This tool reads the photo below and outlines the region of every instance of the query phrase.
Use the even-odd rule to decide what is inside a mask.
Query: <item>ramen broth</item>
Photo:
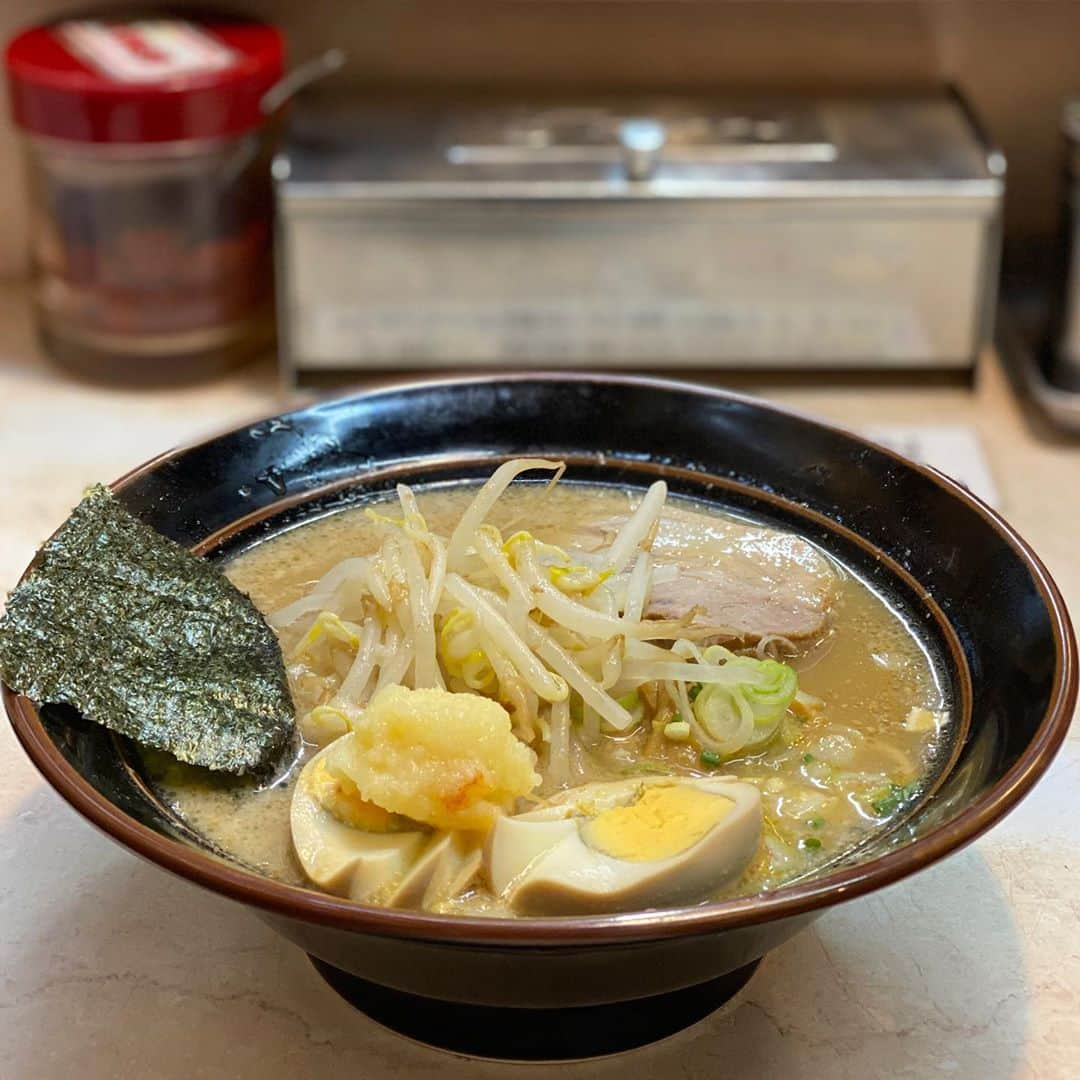
[[[720,762],[690,742],[666,738],[660,724],[643,722],[627,734],[612,735],[576,720],[572,727],[568,776],[560,786],[654,775],[732,776],[757,786],[762,796],[763,828],[756,856],[735,883],[727,883],[718,895],[747,895],[811,873],[888,827],[916,801],[946,748],[950,703],[924,646],[896,610],[857,576],[829,561],[831,580],[827,625],[807,640],[780,646],[780,658],[797,671],[800,691],[821,701],[815,708],[792,708],[765,746]],[[224,781],[159,758],[148,758],[151,775],[161,795],[187,826],[233,860],[288,883],[306,883],[290,839],[289,808],[296,775],[314,749],[307,745],[290,772],[266,790],[250,782]],[[341,559],[374,550],[378,531],[360,506],[295,527],[232,558],[226,575],[267,614],[296,600]],[[524,527],[542,541],[561,542],[627,517],[641,494],[593,485],[565,484],[552,488],[532,483],[511,486],[488,518],[506,536]],[[675,563],[689,548],[697,559],[747,558],[746,546],[733,554],[729,535],[747,524],[693,501],[671,496],[654,547]],[[433,532],[449,535],[476,489],[460,486],[417,492],[418,505]],[[480,878],[462,895],[448,899],[437,909],[471,914],[508,914]],[[749,552],[769,549],[773,555],[761,574],[775,574],[785,561],[774,557],[790,537],[752,524],[757,531]],[[541,741],[538,745],[541,797],[554,791]],[[298,700],[311,690],[294,686],[299,712],[313,704]]]

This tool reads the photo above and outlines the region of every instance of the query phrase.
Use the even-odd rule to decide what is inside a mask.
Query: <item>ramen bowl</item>
[[[1063,740],[1077,696],[1076,647],[1061,595],[1034,553],[999,516],[953,480],[851,434],[756,400],[672,381],[599,375],[535,374],[411,384],[312,405],[160,456],[112,485],[123,504],[158,530],[209,558],[225,558],[296,525],[407,481],[419,485],[480,478],[502,459],[531,454],[567,460],[579,478],[637,488],[663,477],[671,490],[800,534],[845,564],[905,613],[934,649],[954,706],[953,743],[928,796],[890,830],[812,876],[759,894],[683,908],[555,918],[475,918],[367,906],[263,877],[221,856],[156,796],[126,742],[64,707],[40,707],[4,688],[5,704],[17,737],[43,776],[78,812],[120,844],[172,873],[245,905],[308,955],[333,986],[386,1024],[452,1048],[515,1057],[576,1056],[640,1043],[695,1019],[741,986],[759,959],[830,907],[909,876],[971,842],[1014,807],[1043,774]],[[563,1010],[556,1025],[536,1025],[534,1010]],[[544,1030],[543,1046],[524,1032]]]

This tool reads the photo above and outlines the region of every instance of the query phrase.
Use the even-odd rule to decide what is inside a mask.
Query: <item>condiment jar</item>
[[[136,381],[167,381],[225,368],[250,356],[271,342],[273,326],[270,160],[276,123],[264,113],[263,97],[283,74],[283,40],[276,27],[235,19],[197,21],[163,18],[62,21],[23,32],[8,45],[6,63],[14,121],[23,133],[28,164],[35,303],[42,340],[58,362],[86,374]]]

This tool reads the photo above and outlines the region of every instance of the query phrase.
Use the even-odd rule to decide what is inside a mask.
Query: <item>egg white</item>
[[[760,794],[755,786],[729,778],[689,778],[670,776],[591,784],[563,793],[539,809],[497,821],[486,851],[486,870],[493,889],[516,913],[556,915],[624,910],[701,901],[744,871],[758,848],[762,819]],[[615,857],[589,844],[588,824],[605,811],[634,802],[648,786],[655,785],[688,785],[706,793],[730,801],[731,807],[705,834],[672,856],[641,861]]]

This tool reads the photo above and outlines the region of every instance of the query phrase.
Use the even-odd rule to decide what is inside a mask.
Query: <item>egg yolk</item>
[[[338,777],[331,774],[322,760],[315,764],[308,782],[313,796],[319,804],[341,823],[369,832],[394,832],[412,825],[408,821],[362,798],[355,784],[345,777]]]
[[[582,831],[582,836],[591,847],[614,858],[636,862],[659,860],[677,855],[696,844],[735,807],[732,800],[684,784],[667,786],[653,785],[646,787],[636,802],[607,810],[588,822]]]

